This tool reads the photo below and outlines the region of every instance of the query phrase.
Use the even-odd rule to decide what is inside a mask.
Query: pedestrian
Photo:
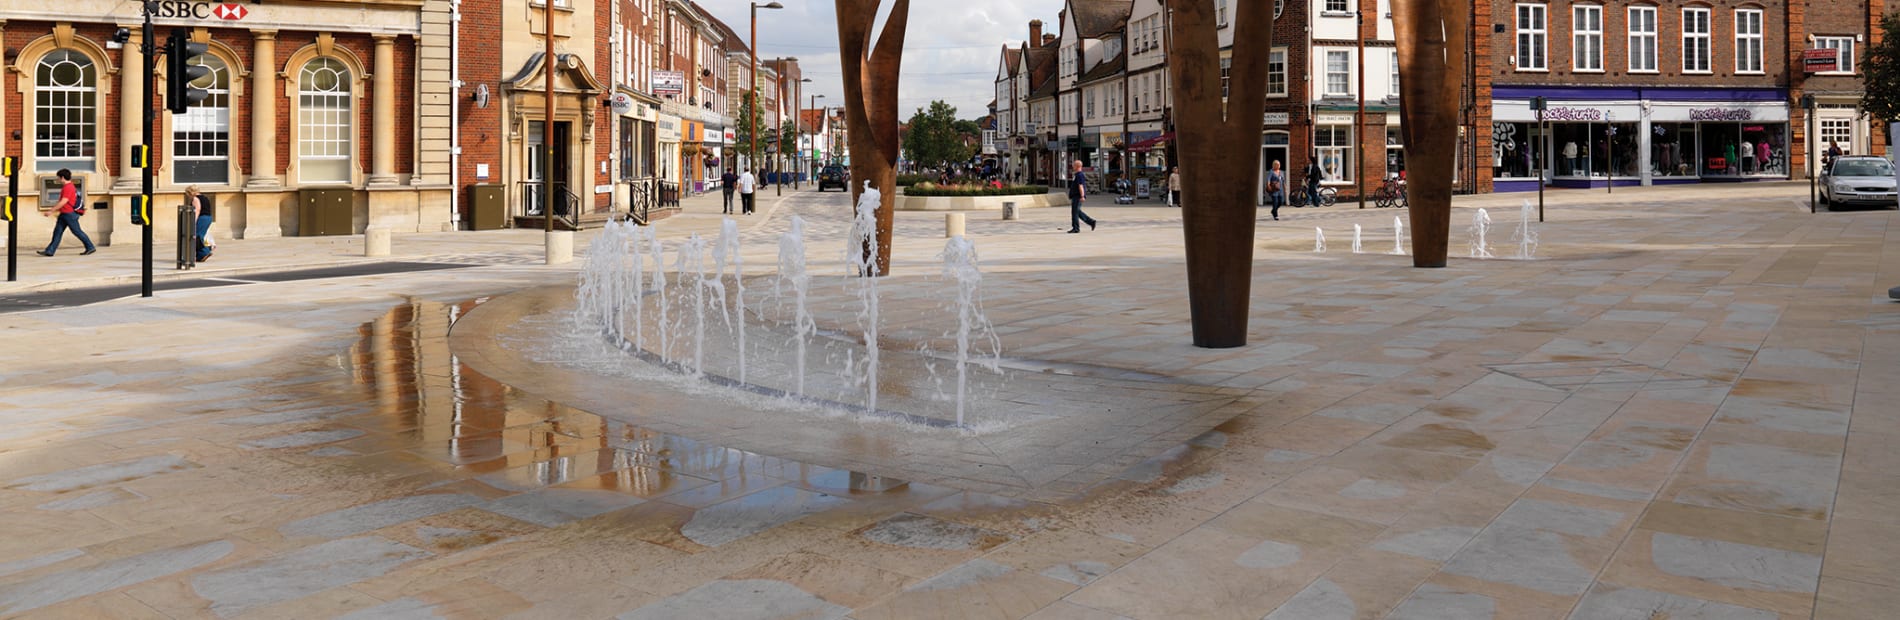
[[[1308,206],[1317,207],[1321,206],[1321,198],[1319,192],[1320,180],[1322,172],[1317,162],[1317,154],[1310,161],[1304,172],[1305,193],[1307,198]]]
[[[742,214],[749,215],[753,213],[755,208],[755,192],[757,184],[757,180],[752,171],[748,169],[736,179],[737,189],[741,196]]]
[[[731,214],[734,202],[734,195],[740,178],[729,169],[721,176],[721,185],[723,193],[723,214]]]
[[[1087,223],[1091,231],[1095,229],[1098,222],[1082,211],[1082,205],[1086,197],[1087,176],[1083,171],[1083,164],[1079,159],[1071,162],[1072,177],[1068,193],[1071,201],[1071,228],[1068,232],[1072,234],[1080,233],[1080,223]]]
[[[57,219],[49,246],[44,250],[36,251],[40,256],[53,257],[66,230],[70,228],[75,237],[81,241],[85,248],[83,255],[89,255],[96,252],[96,246],[81,227],[79,216],[84,214],[83,196],[73,182],[70,170],[63,168],[57,171],[57,176],[61,181],[60,198],[55,211],[49,211],[43,215],[51,216],[57,213]]]
[[[1285,177],[1279,160],[1274,160],[1267,175],[1266,182],[1267,195],[1271,210],[1272,217],[1275,221],[1279,220],[1278,211],[1285,202],[1285,196],[1284,189]]]
[[[1830,140],[1829,144],[1823,164],[1824,167],[1831,163],[1835,159],[1845,154],[1836,141]]]
[[[186,193],[187,204],[193,208],[195,216],[196,258],[197,262],[206,262],[215,248],[209,240],[210,227],[214,221],[214,207],[202,195],[197,186],[187,186]]]
[[[1171,168],[1167,179],[1169,200],[1169,206],[1176,207],[1181,207],[1181,180],[1178,167]]]

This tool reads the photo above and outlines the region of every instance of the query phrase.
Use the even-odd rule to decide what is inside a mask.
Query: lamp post
[[[813,182],[817,183],[816,175],[819,164],[817,153],[817,145],[819,132],[827,120],[823,111],[817,107],[816,101],[826,97],[821,94],[815,94],[810,96],[811,102],[811,108],[816,111],[820,111],[819,122],[817,127],[813,127],[812,137],[813,143],[811,154],[809,169],[813,175]]]
[[[762,5],[757,2],[751,2],[750,49],[749,47],[751,70],[750,74],[752,102],[751,109],[744,112],[752,117],[747,119],[752,128],[749,160],[747,168],[757,174],[757,162],[759,154],[759,144],[762,137],[760,128],[762,117],[758,86],[759,80],[758,72],[759,68],[757,41],[757,13],[759,9],[784,9],[781,3],[774,1]]]
[[[1538,133],[1536,142],[1537,156],[1532,158],[1532,164],[1537,167],[1536,173],[1538,177],[1538,205],[1539,223],[1544,222],[1544,195],[1549,158],[1548,151],[1548,134],[1545,122],[1545,111],[1547,107],[1547,99],[1543,97],[1531,97],[1530,105],[1537,115],[1538,127]]]
[[[1357,56],[1358,89],[1356,94],[1357,104],[1354,138],[1359,143],[1354,150],[1357,154],[1357,183],[1358,209],[1366,209],[1366,177],[1367,171],[1365,166],[1367,137],[1366,138],[1365,53],[1364,14],[1363,5],[1355,13],[1356,29],[1359,30]]]
[[[543,60],[544,100],[543,143],[544,157],[542,170],[544,186],[541,206],[544,218],[544,243],[546,247],[552,248],[553,226],[552,211],[556,200],[553,168],[555,143],[554,136],[555,110],[554,89],[556,61],[554,41],[555,14],[553,0],[544,0],[545,40],[545,52]]]
[[[1807,159],[1808,164],[1811,168],[1809,172],[1810,182],[1810,214],[1818,213],[1818,200],[1816,180],[1818,168],[1814,166],[1816,148],[1814,130],[1814,113],[1816,106],[1815,96],[1805,93],[1801,98],[1801,105],[1807,118],[1808,131],[1805,142],[1807,143],[1809,153]]]

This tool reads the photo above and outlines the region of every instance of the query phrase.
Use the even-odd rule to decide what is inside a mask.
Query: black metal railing
[[[681,198],[681,189],[680,184],[671,182],[662,181],[658,183],[659,204],[662,208],[671,207],[679,207]]]
[[[578,229],[578,215],[580,211],[580,198],[567,189],[566,184],[554,183],[557,198],[554,202],[554,218],[566,223],[570,228]],[[545,183],[538,181],[518,182],[523,208],[523,212],[526,217],[542,217],[546,202],[544,198]]]

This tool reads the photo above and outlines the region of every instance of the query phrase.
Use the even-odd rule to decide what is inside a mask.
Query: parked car
[[[1831,206],[1864,205],[1900,208],[1900,201],[1896,197],[1896,179],[1893,164],[1884,158],[1869,156],[1842,156],[1834,159],[1821,176],[1819,189],[1821,201]]]
[[[824,167],[820,172],[818,178],[818,189],[821,193],[828,187],[836,187],[841,190],[849,190],[848,174],[842,165],[833,164]]]

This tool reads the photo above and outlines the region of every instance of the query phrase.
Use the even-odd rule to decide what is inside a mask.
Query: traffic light
[[[130,214],[132,224],[140,226],[152,226],[151,209],[152,197],[149,195],[138,195],[132,197],[132,210]]]
[[[166,53],[167,61],[167,87],[166,108],[174,114],[186,113],[190,105],[207,99],[209,93],[206,89],[193,87],[191,83],[211,73],[211,69],[200,62],[191,62],[196,58],[208,53],[208,44],[192,42],[186,29],[178,28],[173,30],[167,41]]]
[[[143,169],[151,167],[151,148],[147,145],[138,144],[140,145],[131,145],[128,162],[128,167],[134,169]]]
[[[0,158],[0,176],[4,176],[7,180],[9,189],[7,195],[0,198],[0,221],[14,221],[17,216],[17,198],[18,190],[17,165],[17,158],[9,156]]]

